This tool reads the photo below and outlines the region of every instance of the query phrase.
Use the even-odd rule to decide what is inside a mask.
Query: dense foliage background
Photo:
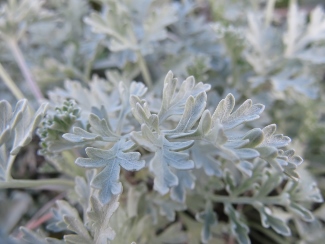
[[[176,0],[45,0],[1,0],[0,19],[0,191],[0,243],[60,243],[64,240],[68,243],[129,243],[321,243],[324,238],[325,205],[323,199],[325,188],[325,85],[325,11],[321,1]],[[160,155],[169,155],[168,160]]]

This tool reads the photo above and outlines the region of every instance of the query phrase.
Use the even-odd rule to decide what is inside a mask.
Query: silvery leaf
[[[91,186],[99,190],[99,198],[101,202],[105,204],[109,202],[113,195],[119,195],[122,191],[122,186],[120,182],[119,183],[120,166],[129,171],[137,171],[144,167],[145,163],[143,160],[139,161],[140,153],[136,152],[126,152],[134,145],[132,141],[126,141],[125,139],[121,139],[114,144],[112,148],[108,150],[104,150],[90,147],[86,148],[86,152],[89,158],[79,158],[76,160],[76,164],[82,167],[89,168],[103,168],[93,179],[91,182]]]
[[[162,194],[166,194],[169,190],[169,188],[178,185],[178,179],[169,167],[182,170],[192,169],[194,165],[193,161],[189,160],[189,156],[188,153],[180,152],[179,151],[185,150],[193,145],[194,141],[180,142],[171,142],[166,139],[164,135],[152,132],[147,125],[143,124],[141,128],[141,134],[139,133],[132,132],[131,135],[132,140],[146,149],[154,153],[154,157],[150,161],[149,167],[150,171],[154,173],[155,177],[154,184],[154,189]]]

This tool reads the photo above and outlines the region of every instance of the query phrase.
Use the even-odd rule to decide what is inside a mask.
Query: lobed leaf
[[[122,186],[119,181],[120,167],[130,171],[135,171],[139,170],[144,167],[145,163],[143,160],[139,160],[141,154],[137,152],[125,152],[128,150],[134,145],[131,141],[127,141],[123,138],[115,143],[111,149],[107,150],[98,149],[90,147],[86,148],[86,152],[89,158],[79,158],[76,160],[76,164],[82,167],[89,168],[100,168],[104,167],[93,179],[91,182],[91,186],[99,190],[99,198],[101,202],[105,204],[109,202],[113,195],[119,195],[122,191]]]
[[[236,111],[232,113],[235,105],[235,99],[232,94],[228,94],[225,99],[221,100],[218,105],[212,116],[212,121],[216,122],[217,118],[223,126],[225,130],[231,129],[245,122],[252,121],[258,119],[260,114],[264,111],[264,105],[260,104],[255,104],[253,105],[250,99],[246,100]]]
[[[133,132],[131,133],[131,137],[137,144],[154,153],[154,157],[150,160],[149,167],[150,171],[154,173],[155,177],[154,182],[154,189],[162,194],[166,194],[171,187],[178,185],[178,179],[174,173],[170,170],[169,166],[174,167],[172,168],[183,170],[192,169],[194,165],[193,161],[189,160],[189,154],[180,152],[179,151],[187,149],[193,145],[194,141],[180,142],[171,142],[167,140],[163,134],[153,133],[147,125],[143,124],[141,128],[141,134]]]
[[[206,206],[204,211],[196,214],[196,220],[204,224],[201,232],[201,241],[204,243],[208,243],[208,242],[211,238],[211,227],[217,224],[217,218],[216,214],[213,210],[211,202],[207,202]]]
[[[24,109],[22,113],[21,118],[17,123],[14,130],[14,140],[12,148],[10,152],[13,155],[17,155],[21,148],[27,145],[32,139],[32,134],[40,122],[43,117],[46,110],[47,104],[42,104],[38,110],[36,112],[33,118],[31,118],[31,115],[29,110],[28,109]]]
[[[171,191],[170,196],[172,200],[182,203],[185,203],[186,195],[186,189],[190,189],[190,190],[194,189],[195,183],[195,177],[190,171],[182,170],[175,170],[176,177],[178,178],[178,185],[171,188]]]
[[[173,74],[170,70],[165,78],[163,92],[162,104],[158,115],[160,123],[172,115],[182,114],[187,100],[190,96],[197,97],[199,94],[204,93],[209,90],[211,86],[207,84],[203,84],[202,81],[195,85],[195,81],[193,77],[189,77],[184,81],[182,83],[177,93],[176,94],[176,89],[177,79],[173,78]]]
[[[106,243],[110,243],[115,237],[115,231],[111,228],[110,224],[110,220],[113,214],[117,209],[119,207],[118,196],[112,196],[111,201],[107,204],[102,205],[101,201],[97,197],[93,195],[90,199],[90,208],[87,214],[89,218],[90,222],[90,227],[94,234],[93,237],[93,243],[97,244]]]
[[[240,219],[240,214],[235,210],[231,204],[225,204],[224,209],[225,212],[228,216],[230,221],[231,227],[231,231],[239,243],[244,244],[249,244],[251,243],[249,237],[248,238],[249,229],[247,225]]]
[[[261,221],[264,228],[268,228],[270,227],[274,230],[279,234],[286,236],[290,236],[291,235],[291,231],[287,224],[282,220],[274,216],[274,215],[269,208],[266,207],[259,203],[255,203],[254,206],[259,212],[261,217]]]

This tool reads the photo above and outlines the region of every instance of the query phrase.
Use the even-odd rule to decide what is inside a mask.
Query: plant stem
[[[10,180],[6,182],[0,182],[0,189],[23,188],[34,188],[39,189],[54,190],[52,189],[59,190],[67,190],[67,188],[71,188],[75,186],[75,185],[74,181],[65,179],[40,179],[36,180]]]
[[[149,70],[147,66],[146,62],[143,56],[142,55],[140,50],[137,50],[135,51],[138,59],[138,63],[142,74],[144,79],[144,81],[148,87],[149,88],[153,87],[152,86],[152,81]],[[138,46],[138,41],[134,32],[132,31],[131,30],[129,34],[131,39],[135,46]]]
[[[281,196],[273,196],[261,198],[247,197],[243,197],[223,196],[208,196],[209,199],[215,202],[227,203],[238,204],[252,204],[255,202],[260,202],[264,204],[270,204],[283,205],[286,203],[283,203],[282,198]]]
[[[10,181],[12,178],[11,173],[11,169],[13,164],[16,157],[16,155],[10,155],[8,161],[6,172],[5,179],[6,181]],[[0,188],[1,190],[1,186]]]
[[[145,82],[148,87],[151,88],[152,86],[152,81],[147,65],[145,60],[140,52],[140,51],[135,52],[137,53],[138,60],[141,72],[143,76]]]
[[[7,42],[8,45],[20,69],[32,92],[33,93],[35,98],[39,101],[43,99],[44,99],[42,92],[33,78],[31,73],[28,67],[24,57],[20,49],[16,40],[14,39],[8,39]]]
[[[265,12],[265,26],[269,26],[272,20],[274,9],[276,1],[277,0],[268,0]]]
[[[0,64],[0,76],[6,85],[16,98],[18,100],[23,99],[24,97],[23,93],[20,90],[16,85],[14,81],[13,81],[9,75],[3,67],[1,63]]]

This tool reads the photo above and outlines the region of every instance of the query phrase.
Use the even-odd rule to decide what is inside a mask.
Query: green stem
[[[23,99],[24,97],[23,93],[20,90],[16,85],[14,81],[11,78],[7,72],[6,72],[1,63],[0,64],[0,76],[6,85],[16,98],[18,100]]]
[[[40,179],[36,180],[10,180],[6,182],[0,182],[0,189],[21,188],[32,188],[41,189],[54,190],[52,189],[58,190],[58,189],[62,190],[66,190],[69,188],[73,188],[75,185],[74,181],[70,180],[62,179]]]
[[[31,73],[28,67],[25,59],[20,49],[16,40],[14,39],[8,39],[7,42],[8,45],[20,69],[31,90],[34,95],[35,98],[39,101],[43,99],[44,99],[42,92],[33,78]]]

